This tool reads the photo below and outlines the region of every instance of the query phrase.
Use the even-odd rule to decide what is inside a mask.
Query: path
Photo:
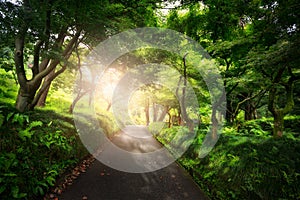
[[[81,200],[85,195],[88,200],[184,200],[203,200],[207,199],[192,179],[176,162],[164,168],[153,172],[143,173],[128,173],[116,170],[106,166],[97,160],[94,161],[94,162],[86,172],[79,176],[77,180],[59,197],[59,200]],[[122,133],[118,134],[113,140],[116,145],[127,151],[134,152],[150,152],[162,147],[160,145],[153,137],[150,137],[143,127],[126,127],[126,134]],[[135,138],[137,133],[140,138],[142,134],[142,139]]]

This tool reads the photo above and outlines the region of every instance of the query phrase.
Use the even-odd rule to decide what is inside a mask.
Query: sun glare
[[[98,91],[100,96],[105,99],[112,99],[113,93],[119,81],[121,76],[121,72],[116,69],[112,68],[107,69],[99,81],[98,89],[99,87]]]

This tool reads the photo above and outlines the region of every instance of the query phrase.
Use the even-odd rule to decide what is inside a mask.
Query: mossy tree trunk
[[[284,129],[284,115],[283,110],[279,110],[274,113],[274,122],[273,133],[274,137],[282,137]]]
[[[31,80],[27,79],[24,67],[24,49],[25,33],[19,35],[16,39],[15,46],[16,46],[15,57],[15,63],[16,71],[18,79],[20,86],[16,102],[16,109],[22,112],[33,109],[37,104],[42,95],[49,87],[53,79],[66,70],[66,65],[62,66],[61,69],[55,71],[56,67],[59,65],[60,61],[59,59],[52,59],[44,58],[42,62],[39,62],[40,54],[40,46],[44,43],[42,42],[36,45],[34,51],[35,51],[34,56],[35,60],[32,70],[31,68],[33,76]],[[75,47],[81,32],[79,29],[68,43],[61,55],[67,61]],[[65,33],[63,33],[58,36],[57,41],[57,45],[61,46],[63,42],[65,37]],[[53,73],[49,79],[45,80],[44,78],[51,73],[52,71]],[[43,80],[45,81],[41,87],[41,84]],[[27,30],[26,28],[23,30]]]
[[[286,69],[286,67],[282,67],[278,72],[275,77],[271,88],[269,91],[269,95],[268,108],[269,110],[272,114],[274,118],[273,136],[276,137],[282,137],[284,129],[284,116],[290,112],[293,109],[294,105],[294,97],[293,93],[294,89],[294,83],[297,79],[296,78],[292,73],[290,68],[288,67],[287,66],[288,73],[289,71],[290,76],[287,82],[282,82],[281,79],[283,73]],[[285,90],[285,106],[281,108],[278,105],[278,100],[279,96],[278,94],[279,86],[283,86]]]

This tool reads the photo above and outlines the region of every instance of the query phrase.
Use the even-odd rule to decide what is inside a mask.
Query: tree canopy
[[[300,0],[92,0],[0,0],[0,192],[0,199],[41,199],[55,184],[55,180],[85,156],[99,152],[98,141],[113,140],[125,126],[142,125],[176,157],[181,150],[185,151],[178,160],[194,178],[206,194],[214,199],[300,199],[299,164],[300,136],[299,132],[300,112]],[[126,52],[103,68],[106,58],[120,52]],[[114,43],[98,52],[99,44],[105,44],[115,38]],[[86,135],[92,145],[85,147],[82,140]],[[126,51],[137,44],[145,45],[131,51]],[[132,39],[123,43],[122,33]],[[54,188],[57,194],[62,192],[63,188]],[[103,62],[93,58],[94,52]],[[153,40],[159,43],[151,46]],[[154,33],[150,30],[158,30],[158,34]],[[78,173],[75,169],[71,176]]]

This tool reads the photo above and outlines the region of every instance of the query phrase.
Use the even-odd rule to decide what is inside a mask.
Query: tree
[[[198,41],[207,48],[213,57],[219,62],[223,77],[227,95],[227,114],[226,118],[228,122],[233,122],[240,110],[244,110],[246,120],[256,118],[256,110],[262,106],[268,104],[268,108],[274,117],[274,136],[281,136],[283,129],[283,116],[291,111],[294,106],[293,98],[294,84],[298,80],[299,72],[298,68],[299,58],[299,50],[296,48],[299,43],[299,11],[300,4],[297,0],[287,1],[282,0],[276,1],[267,1],[263,0],[255,1],[232,1],[204,0],[200,3],[191,1],[190,5],[185,7],[188,11],[183,14],[175,11],[170,14],[169,19],[174,20],[167,23],[168,27],[177,29]]]
[[[249,64],[264,81],[262,85],[268,92],[268,108],[274,118],[273,136],[280,137],[283,135],[284,127],[284,116],[290,112],[291,112],[294,106],[294,83],[299,80],[299,56],[300,52],[298,47],[300,43],[299,30],[300,23],[298,9],[300,5],[298,1],[262,1],[262,5],[257,9],[258,13],[253,20],[253,33],[258,39],[256,42],[255,47],[249,52],[248,56]]]
[[[260,72],[262,77],[265,81],[265,86],[269,94],[268,99],[268,109],[272,114],[274,118],[274,124],[273,135],[276,137],[281,137],[283,133],[284,127],[284,116],[290,112],[291,112],[294,106],[294,85],[296,81],[300,80],[300,71],[298,70],[299,56],[298,56],[300,52],[298,48],[299,44],[300,45],[299,40],[292,43],[287,41],[280,41],[271,47],[266,51],[263,49],[264,52],[258,51],[252,52],[251,56],[252,62],[250,62],[252,66],[255,64],[256,70]]]
[[[147,13],[148,21],[151,19],[151,8],[155,6],[156,1],[143,1],[138,3],[134,1],[129,2],[125,1],[79,1],[71,0],[67,1],[57,0],[32,1],[26,0],[21,2],[13,3],[1,1],[1,18],[3,18],[3,22],[1,22],[1,33],[8,36],[7,43],[14,41],[15,45],[15,68],[20,87],[16,104],[16,108],[20,111],[32,110],[37,104],[42,96],[46,93],[52,81],[68,67],[68,61],[71,55],[80,43],[84,43],[90,45],[96,44],[104,39],[109,35],[114,34],[127,27],[133,27],[137,24],[142,25],[146,23],[142,16],[142,12]],[[32,59],[31,67],[32,77],[29,77],[24,67],[29,64]],[[127,8],[128,4],[137,6],[135,12],[127,12],[135,10],[131,7]],[[145,7],[138,7],[142,5],[148,5]],[[137,21],[131,21],[132,18]]]

